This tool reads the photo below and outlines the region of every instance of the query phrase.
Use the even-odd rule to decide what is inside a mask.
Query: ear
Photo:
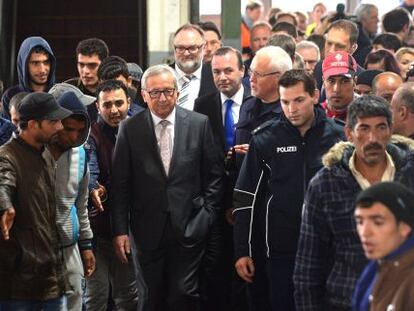
[[[405,240],[410,234],[412,230],[410,226],[409,225],[402,221],[398,223],[398,229],[402,237],[403,236]]]
[[[347,138],[348,141],[352,143],[353,141],[353,133],[351,128],[349,128],[347,124],[346,124],[344,128],[345,134]]]
[[[354,43],[351,48],[351,54],[350,52],[351,55],[357,50],[358,46],[358,44],[356,43]]]
[[[314,101],[314,105],[317,105],[319,101],[320,93],[319,89],[315,89],[313,97],[312,97]]]
[[[38,127],[38,122],[35,120],[29,120],[27,124],[29,124],[26,126],[30,129],[33,129]]]
[[[99,101],[98,99],[96,102],[95,100],[96,109],[97,107],[98,112],[100,112]]]
[[[400,105],[400,107],[399,107],[397,112],[400,116],[401,120],[404,120],[408,118],[409,110],[408,112],[408,107],[404,105]]]
[[[131,87],[132,83],[132,79],[130,75],[127,79],[127,86],[130,87]]]

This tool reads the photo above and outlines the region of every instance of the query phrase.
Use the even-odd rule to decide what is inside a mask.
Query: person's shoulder
[[[201,123],[208,122],[209,118],[205,115],[199,112],[187,110],[187,109],[179,107],[176,107],[176,111],[177,115],[181,117],[186,118],[188,117],[192,122],[196,122]]]
[[[332,118],[326,117],[325,122],[328,126],[329,125],[332,130],[339,133],[344,133],[344,128],[346,124],[344,121],[336,118]]]
[[[255,137],[258,137],[266,135],[272,131],[274,130],[274,128],[279,126],[280,124],[280,120],[278,119],[272,119],[265,122],[257,127],[252,131],[252,135]]]
[[[209,93],[208,93],[201,96],[197,97],[194,103],[194,111],[197,111],[197,108],[206,108],[209,104],[210,106],[212,101],[218,102],[217,99],[221,100],[220,99],[219,93],[218,91],[214,91]]]

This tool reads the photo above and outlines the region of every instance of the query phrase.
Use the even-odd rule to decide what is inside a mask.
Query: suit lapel
[[[170,167],[169,172],[169,176],[173,176],[175,165],[178,159],[179,155],[183,153],[185,149],[186,137],[188,135],[189,127],[189,121],[188,112],[184,109],[180,107],[176,106],[176,111],[174,131],[174,143],[173,150]]]

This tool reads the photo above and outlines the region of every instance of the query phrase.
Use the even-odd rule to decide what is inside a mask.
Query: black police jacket
[[[251,140],[248,154],[245,158],[234,191],[234,213],[235,217],[234,236],[235,254],[237,258],[248,256],[252,257],[252,244],[264,241],[256,241],[251,237],[264,236],[265,249],[267,257],[290,257],[295,256],[300,227],[302,207],[305,193],[310,180],[322,166],[321,157],[337,142],[345,139],[342,121],[329,119],[321,109],[315,107],[315,116],[313,124],[303,137],[297,128],[290,123],[282,113],[280,120],[268,122],[255,131]],[[263,235],[253,234],[252,227],[262,231]]]

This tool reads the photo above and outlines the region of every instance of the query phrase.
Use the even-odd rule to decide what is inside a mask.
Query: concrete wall
[[[148,59],[149,65],[164,63],[171,59],[172,48],[172,37],[176,29],[189,21],[189,6],[190,0],[152,0],[147,2],[148,26],[148,50],[149,48]]]

